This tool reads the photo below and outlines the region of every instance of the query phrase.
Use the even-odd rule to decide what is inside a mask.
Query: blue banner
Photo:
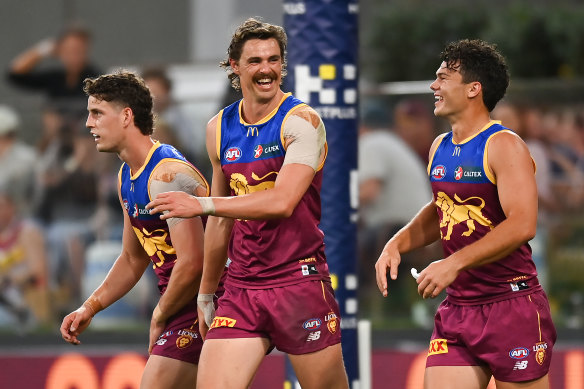
[[[358,95],[358,0],[284,0],[284,24],[288,37],[288,75],[285,80],[284,90],[289,91],[315,109],[325,122],[329,152],[324,168],[322,191],[322,218],[321,227],[325,234],[325,248],[337,299],[340,304],[343,354],[351,388],[357,388],[359,380],[357,340],[357,257],[356,228],[358,200],[357,171]]]

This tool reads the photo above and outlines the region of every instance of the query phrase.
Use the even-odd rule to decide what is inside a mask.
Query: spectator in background
[[[57,309],[67,310],[71,308],[70,304],[77,304],[80,297],[80,281],[84,268],[84,252],[87,245],[95,239],[94,220],[99,204],[99,193],[98,184],[101,172],[104,168],[94,149],[94,140],[87,131],[82,132],[72,127],[64,126],[59,131],[57,137],[51,140],[37,163],[35,187],[35,216],[43,223],[46,230],[49,255],[51,287],[56,289],[58,298]]]
[[[436,135],[436,131],[435,120],[432,114],[431,105],[420,100],[412,99],[406,99],[398,103],[394,111],[394,125],[395,131],[409,146],[419,157],[424,163],[428,163],[428,158],[430,147]]]
[[[162,68],[153,67],[147,68],[142,72],[142,76],[146,84],[152,93],[154,100],[154,112],[156,117],[154,137],[164,143],[172,144],[204,171],[208,171],[210,167],[205,147],[205,133],[203,128],[196,128],[186,115],[185,113],[172,97],[173,84],[166,70]]]
[[[0,325],[14,325],[21,329],[34,324],[48,324],[52,318],[47,283],[47,260],[43,234],[41,229],[23,216],[17,209],[15,199],[17,195],[8,187],[0,186]]]
[[[21,53],[13,60],[8,73],[8,79],[13,85],[25,89],[43,92],[48,100],[57,107],[59,112],[71,126],[82,126],[86,108],[86,100],[82,90],[82,83],[85,78],[98,76],[99,72],[90,62],[89,55],[91,40],[90,32],[79,26],[70,26],[61,33],[57,39],[47,38]],[[41,67],[49,59],[54,59],[58,62],[53,66]]]
[[[34,168],[36,156],[35,150],[17,139],[17,134],[20,124],[20,119],[15,110],[8,106],[0,105],[0,187],[12,188],[19,210],[27,214],[31,211],[32,184],[34,180]]]
[[[359,141],[358,150],[360,215],[359,248],[362,269],[371,269],[387,240],[406,224],[418,211],[421,207],[432,199],[432,195],[425,166],[422,161],[404,140],[388,128],[389,122],[388,116],[382,108],[371,107],[363,116],[359,132]],[[378,302],[380,304],[370,306],[372,315],[382,315],[380,303],[398,304],[403,308],[410,308],[404,301],[403,295],[407,286],[411,286],[410,280],[402,278],[397,280],[395,292],[400,293],[402,298],[395,298],[385,302],[376,296],[375,282],[370,271],[361,273],[362,292],[367,293],[370,298],[363,301]],[[392,305],[392,310],[396,314],[399,307]],[[405,260],[413,260],[412,255]]]

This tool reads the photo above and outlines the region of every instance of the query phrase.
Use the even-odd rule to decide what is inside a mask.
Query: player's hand
[[[209,329],[209,327],[206,323],[204,319],[204,314],[200,308],[198,306],[197,310],[198,314],[199,321],[198,319],[199,325],[199,331],[201,335],[203,340],[206,338],[207,333]]]
[[[159,321],[155,320],[154,315],[153,315],[150,326],[149,335],[149,342],[148,353],[151,354],[153,348],[156,343],[166,327],[166,321]]]
[[[159,194],[155,199],[146,205],[146,209],[149,209],[151,215],[158,213],[164,213],[159,217],[163,220],[174,217],[183,218],[188,218],[202,215],[203,213],[202,207],[195,197],[180,191],[172,191]]]
[[[396,279],[398,275],[398,267],[401,261],[401,256],[398,250],[390,240],[385,246],[380,256],[375,265],[376,277],[377,286],[384,297],[387,297],[388,293],[387,289],[388,287],[387,276],[388,270],[392,280]]]
[[[458,268],[454,264],[453,260],[445,259],[447,260],[438,260],[433,262],[424,269],[420,274],[416,282],[418,283],[418,292],[424,299],[437,297],[443,290],[455,280],[459,273]]]
[[[69,314],[64,318],[62,323],[60,329],[61,334],[64,340],[74,345],[77,345],[81,343],[78,339],[77,336],[83,332],[89,325],[93,317],[92,313],[89,309],[84,306],[82,306],[75,311]]]

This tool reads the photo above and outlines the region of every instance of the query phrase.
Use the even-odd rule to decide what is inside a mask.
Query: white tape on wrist
[[[204,215],[214,215],[215,213],[215,206],[212,198],[206,197],[194,197],[197,199],[201,206]]]
[[[198,294],[197,299],[197,305],[204,315],[204,319],[206,324],[210,327],[212,323],[215,316],[214,294]]]

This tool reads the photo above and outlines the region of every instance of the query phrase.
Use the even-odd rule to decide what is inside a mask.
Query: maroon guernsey
[[[440,223],[442,245],[446,257],[480,239],[506,218],[500,203],[495,178],[489,168],[486,151],[491,138],[501,131],[510,131],[496,121],[491,121],[476,135],[459,143],[454,143],[451,131],[442,137],[435,152],[431,157],[428,170]],[[461,272],[454,282],[447,288],[448,300],[457,304],[474,304],[498,301],[507,298],[531,293],[541,288],[538,281],[535,265],[532,259],[530,246],[525,243],[507,256],[491,263]]]
[[[228,250],[228,254],[231,261],[227,283],[241,288],[260,289],[294,284],[310,280],[329,280],[328,266],[325,259],[323,233],[319,228],[321,214],[320,191],[322,180],[321,165],[308,189],[290,217],[286,218],[266,220],[236,220],[233,228]],[[244,121],[241,116],[241,100],[220,111],[218,119],[217,138],[217,150],[223,172],[230,187],[232,197],[273,188],[278,174],[283,164],[286,151],[282,133],[283,123],[293,111],[306,105],[288,93],[283,98],[278,107],[257,123],[251,124]]]

